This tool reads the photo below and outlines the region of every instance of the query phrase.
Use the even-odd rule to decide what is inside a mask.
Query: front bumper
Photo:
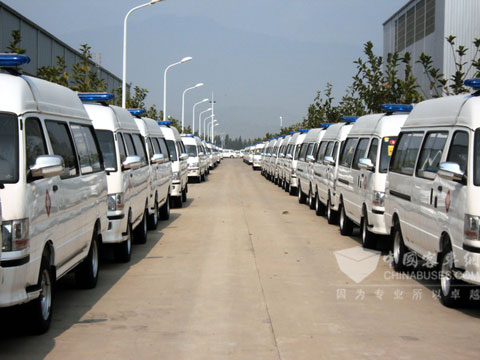
[[[381,235],[389,235],[390,233],[387,229],[385,219],[384,211],[380,211],[376,209],[373,210],[368,212],[369,231],[376,234]],[[379,213],[382,212],[381,214]]]
[[[110,216],[108,218],[108,225],[107,230],[103,239],[103,243],[107,244],[120,243],[127,240],[127,236],[126,234],[127,228],[127,224],[128,218],[122,215],[122,218],[114,219]]]
[[[170,196],[173,197],[177,197],[182,195],[182,187],[181,183],[176,181],[175,183],[172,183],[171,191],[170,192]]]

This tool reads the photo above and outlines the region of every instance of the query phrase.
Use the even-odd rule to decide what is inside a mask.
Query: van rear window
[[[196,157],[197,155],[197,149],[196,145],[186,145],[186,150],[190,157]]]
[[[0,142],[1,146],[0,157],[0,183],[16,183],[19,177],[18,154],[18,120],[15,114],[0,113]]]

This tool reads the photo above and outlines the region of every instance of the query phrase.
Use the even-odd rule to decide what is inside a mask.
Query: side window
[[[360,159],[364,157],[368,146],[369,140],[368,138],[361,138],[356,149],[352,165],[352,168],[358,170],[359,168],[358,164]]]
[[[127,155],[136,155],[135,150],[135,149],[131,135],[132,134],[125,133],[123,134],[127,150]]]
[[[468,152],[469,136],[467,132],[463,131],[457,131],[453,136],[453,138],[451,142],[449,151],[447,159],[448,162],[454,162],[460,165],[460,169],[464,172],[465,176],[467,174],[468,156]]]
[[[325,154],[325,153],[327,146],[328,143],[326,142],[322,142],[320,145],[316,158],[317,158],[317,162],[319,162],[323,161]]]
[[[374,166],[375,168],[376,166],[377,157],[378,151],[378,140],[377,138],[373,138],[371,142],[367,157],[368,158],[371,160]]]
[[[71,124],[71,128],[73,135],[74,140],[78,154],[80,162],[80,166],[82,174],[86,174],[102,170],[102,165],[100,161],[101,160],[98,149],[93,136],[91,128],[86,126],[75,124]]]
[[[154,150],[153,143],[153,139],[151,138],[146,138],[147,142],[148,156],[152,157],[155,152]]]
[[[427,134],[422,147],[417,165],[416,172],[416,176],[424,178],[433,179],[434,175],[438,171],[438,167],[440,162],[448,135],[448,132],[432,132]]]
[[[164,138],[157,138],[160,148],[162,154],[163,154],[165,159],[169,159],[169,153],[168,148],[166,142]]]
[[[313,152],[313,148],[314,150],[315,145],[316,144],[313,143],[309,144],[309,145],[307,149],[306,155],[311,155]]]
[[[413,175],[416,160],[423,136],[423,133],[402,133],[396,145],[390,164],[390,171],[400,173],[406,175]]]
[[[162,152],[160,148],[159,143],[158,144],[159,139],[155,138],[151,138],[152,145],[154,150],[153,150],[155,154],[162,154]]]
[[[26,155],[26,168],[27,170],[34,165],[37,157],[41,155],[47,155],[48,153],[44,136],[40,120],[37,118],[29,118],[25,121]]]
[[[338,155],[339,149],[339,143],[337,142],[335,142],[334,145],[332,153],[331,157],[332,156],[335,162],[338,161],[336,160]]]
[[[330,142],[329,141],[326,149],[325,156],[334,156],[332,151],[335,144],[335,142],[331,141]]]
[[[122,134],[120,133],[117,134],[118,138],[118,143],[120,158],[120,162],[122,165],[127,156],[125,147],[124,142],[124,138]]]
[[[297,144],[295,150],[294,160],[298,160],[300,155],[300,150],[302,145],[301,144]]]
[[[148,164],[145,146],[144,139],[140,134],[132,134],[132,136],[134,144],[136,151],[136,155],[137,155],[141,158],[142,162],[146,165]]]
[[[348,138],[346,142],[343,150],[339,164],[340,165],[346,167],[350,167],[352,164],[353,159],[355,151],[355,150],[358,140],[357,138]]]
[[[299,160],[303,161],[305,160],[306,152],[307,154],[307,149],[309,144],[308,144],[305,143],[301,145],[300,153],[299,158]]]
[[[62,156],[65,164],[65,170],[61,177],[63,179],[76,176],[78,175],[78,167],[77,158],[67,123],[48,120],[46,122],[47,130],[54,154]]]

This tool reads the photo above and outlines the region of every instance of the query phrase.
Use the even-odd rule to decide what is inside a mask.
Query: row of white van
[[[458,306],[471,296],[472,287],[480,284],[480,79],[471,79],[464,84],[474,89],[474,93],[424,101],[415,105],[384,105],[384,113],[363,116],[359,118],[347,117],[341,122],[317,129],[303,130],[254,146],[252,165],[260,168],[265,176],[297,197],[300,203],[306,203],[320,215],[325,215],[331,225],[338,222],[342,235],[351,235],[354,226],[359,226],[363,247],[376,248],[377,241],[386,242],[393,247],[393,268],[398,271],[408,271],[420,258],[429,267],[437,268],[441,286],[440,297],[443,304],[450,307]],[[260,163],[254,161],[257,153],[261,154]]]
[[[127,263],[131,258],[132,242],[146,243],[148,229],[155,229],[159,219],[169,219],[171,205],[179,207],[187,200],[189,169],[188,141],[166,122],[158,122],[141,116],[142,111],[125,109],[106,104],[114,95],[104,93],[92,94],[79,94],[65,87],[36,78],[22,75],[18,71],[17,66],[30,62],[28,57],[16,54],[0,54],[0,134],[0,193],[2,224],[2,245],[0,251],[0,308],[27,303],[33,329],[40,333],[48,330],[53,310],[55,281],[74,270],[78,286],[86,288],[95,288],[98,277],[100,249],[112,247],[116,260]],[[202,151],[213,158],[213,145],[202,144]]]

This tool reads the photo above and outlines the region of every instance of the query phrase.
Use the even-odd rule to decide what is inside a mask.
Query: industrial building
[[[30,63],[22,67],[25,74],[36,76],[37,69],[43,66],[55,66],[57,61],[57,56],[64,57],[67,68],[67,72],[71,73],[73,65],[81,60],[81,54],[77,51],[8,6],[0,1],[0,52],[5,52],[12,39],[12,31],[19,30],[21,35],[21,41],[20,45],[31,59]],[[98,77],[104,79],[108,91],[114,90],[122,86],[122,80],[109,71],[102,67],[92,61],[92,68],[97,70]]]
[[[390,53],[398,52],[399,54],[410,53],[412,58],[414,73],[421,87],[424,96],[431,97],[429,82],[421,64],[415,64],[422,52],[433,57],[433,66],[439,69],[447,78],[451,78],[456,70],[452,48],[445,38],[451,35],[456,36],[456,44],[466,46],[469,50],[463,61],[470,64],[475,55],[473,42],[475,38],[480,38],[480,0],[411,0],[393,15],[383,24],[384,36],[384,58]],[[474,73],[472,69],[468,75],[472,77]]]

